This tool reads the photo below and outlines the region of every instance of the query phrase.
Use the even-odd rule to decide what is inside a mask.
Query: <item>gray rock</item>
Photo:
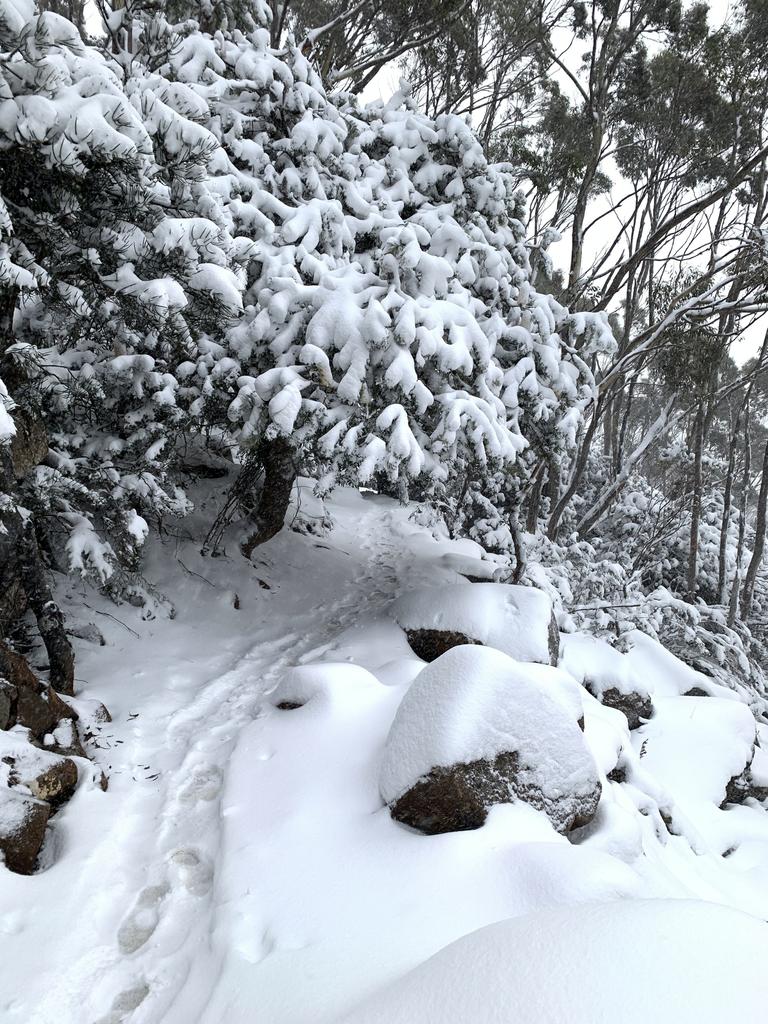
[[[638,728],[653,715],[653,704],[649,695],[637,692],[625,693],[614,687],[609,687],[601,690],[588,680],[585,680],[585,686],[588,691],[605,706],[613,708],[624,714],[627,719],[629,729],[634,730]]]
[[[434,768],[393,804],[390,809],[393,818],[427,835],[481,828],[491,806],[518,799],[546,813],[555,828],[564,834],[589,823],[596,813],[601,793],[601,783],[596,778],[591,792],[577,796],[566,792],[555,797],[530,782],[521,782],[519,758],[516,752],[500,753],[493,761],[485,760]]]
[[[407,629],[406,634],[410,647],[418,657],[427,662],[431,663],[448,651],[455,647],[468,644],[476,646],[479,642],[459,632],[430,629]]]
[[[17,689],[4,679],[0,679],[0,730],[6,730],[10,728],[15,724],[16,718],[16,711]]]
[[[34,872],[39,854],[44,842],[46,826],[51,810],[47,802],[16,793],[9,789],[0,788],[0,851],[4,855],[6,867],[11,871],[20,874],[28,875]]]

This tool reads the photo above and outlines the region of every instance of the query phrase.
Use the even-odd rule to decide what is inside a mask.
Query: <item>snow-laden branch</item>
[[[678,397],[676,391],[670,398],[662,411],[646,433],[640,443],[626,460],[620,472],[614,479],[601,493],[596,501],[576,526],[577,534],[582,538],[588,533],[617,494],[626,483],[633,469],[646,453],[650,446],[665,432],[681,419],[686,410],[678,410],[674,415],[670,415]]]

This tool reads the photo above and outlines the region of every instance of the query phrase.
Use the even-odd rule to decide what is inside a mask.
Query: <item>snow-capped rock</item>
[[[592,820],[602,791],[595,765],[572,711],[548,690],[545,670],[539,667],[533,673],[501,652],[478,646],[460,646],[446,653],[421,672],[400,704],[387,740],[380,775],[381,794],[396,819],[429,834],[481,827],[491,806],[519,799],[545,812],[557,831],[565,832]]]
[[[533,588],[497,583],[467,583],[441,587],[421,588],[407,593],[393,604],[391,614],[407,634],[414,651],[426,660],[433,660],[452,647],[469,642],[495,648],[520,661],[557,664],[559,637],[550,600],[546,594]]]

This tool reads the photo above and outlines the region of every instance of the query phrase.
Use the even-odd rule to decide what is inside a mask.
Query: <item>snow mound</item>
[[[505,1024],[615,1024],[683,1024],[721,1024],[761,1020],[768,997],[768,977],[763,968],[768,949],[768,925],[722,906],[691,900],[661,899],[565,907],[490,925],[457,940],[344,1019],[345,1024]]]
[[[577,633],[563,636],[560,665],[591,692],[596,695],[610,689],[615,689],[623,694],[638,693],[652,694],[654,689],[654,679],[648,674],[633,673],[631,660],[604,640],[584,634]]]
[[[337,705],[343,706],[357,697],[375,690],[381,690],[381,683],[366,669],[346,663],[327,662],[293,667],[287,671],[273,692],[270,699],[273,706],[287,710],[313,705],[319,708]]]
[[[738,702],[712,697],[670,697],[657,699],[657,714],[643,729],[641,735],[641,757],[643,768],[666,787],[679,802],[703,801],[719,805],[725,799],[728,782],[741,774],[752,759],[756,735],[755,721],[748,707]]]
[[[577,724],[573,706],[560,694],[546,692],[563,682],[557,670],[519,664],[501,652],[488,648],[465,645],[450,650],[420,672],[398,708],[385,746],[380,775],[380,792],[390,807],[434,770],[485,762],[491,775],[498,774],[497,759],[502,755],[515,754],[514,779],[506,790],[506,800],[517,796],[546,811],[556,827],[567,829],[586,804],[596,803],[600,790],[597,770]]]
[[[494,648],[520,661],[548,664],[557,660],[557,631],[553,624],[551,600],[543,592],[532,588],[496,583],[467,583],[441,587],[421,588],[407,593],[393,604],[391,613],[400,626],[408,631],[423,630],[459,633],[485,646]]]

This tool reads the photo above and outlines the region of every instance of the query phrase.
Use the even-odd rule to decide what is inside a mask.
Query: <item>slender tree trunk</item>
[[[697,574],[699,535],[702,501],[702,466],[704,427],[704,405],[700,402],[697,408],[694,429],[694,471],[690,534],[687,585],[687,598],[692,604],[695,600],[697,587]]]
[[[745,541],[746,523],[746,515],[751,467],[751,436],[749,408],[747,407],[745,413],[744,457],[741,494],[739,506],[739,523],[736,560],[736,567],[732,586],[728,617],[728,625],[732,627],[735,623],[738,611],[738,601],[741,588],[741,573]]]
[[[726,586],[727,568],[726,564],[728,531],[729,531],[732,499],[733,479],[735,468],[735,462],[739,431],[742,413],[738,412],[729,445],[728,463],[724,488],[723,507],[720,535],[718,565],[718,603],[725,604],[726,598]]]
[[[265,475],[258,505],[253,517],[254,527],[241,545],[241,551],[246,558],[250,558],[254,548],[275,536],[283,527],[297,473],[294,463],[294,453],[288,439],[283,437],[262,444],[259,454]]]
[[[592,417],[581,445],[571,480],[565,492],[551,511],[547,530],[547,534],[550,539],[556,539],[561,519],[571,500],[578,488],[587,465],[591,445],[605,406],[605,398],[601,395],[598,399],[593,409]]]
[[[753,552],[745,577],[741,600],[741,619],[746,622],[750,614],[757,574],[762,560],[765,539],[766,519],[766,506],[768,502],[768,443],[767,441],[764,452],[759,493],[758,498],[755,537]]]
[[[521,532],[517,515],[513,513],[510,519],[510,525],[516,562],[514,570],[510,581],[514,584],[520,583],[526,568],[527,562],[525,547]]]
[[[585,514],[577,526],[577,531],[580,538],[586,536],[626,483],[634,467],[643,457],[653,442],[667,429],[674,418],[670,418],[670,413],[677,397],[676,393],[669,401],[657,419],[651,426],[640,443],[627,459],[621,471],[611,483],[603,490],[594,504]]]
[[[544,480],[546,469],[546,463],[542,462],[537,469],[530,495],[527,513],[526,524],[526,531],[532,534],[536,532],[540,510],[541,499]]]

